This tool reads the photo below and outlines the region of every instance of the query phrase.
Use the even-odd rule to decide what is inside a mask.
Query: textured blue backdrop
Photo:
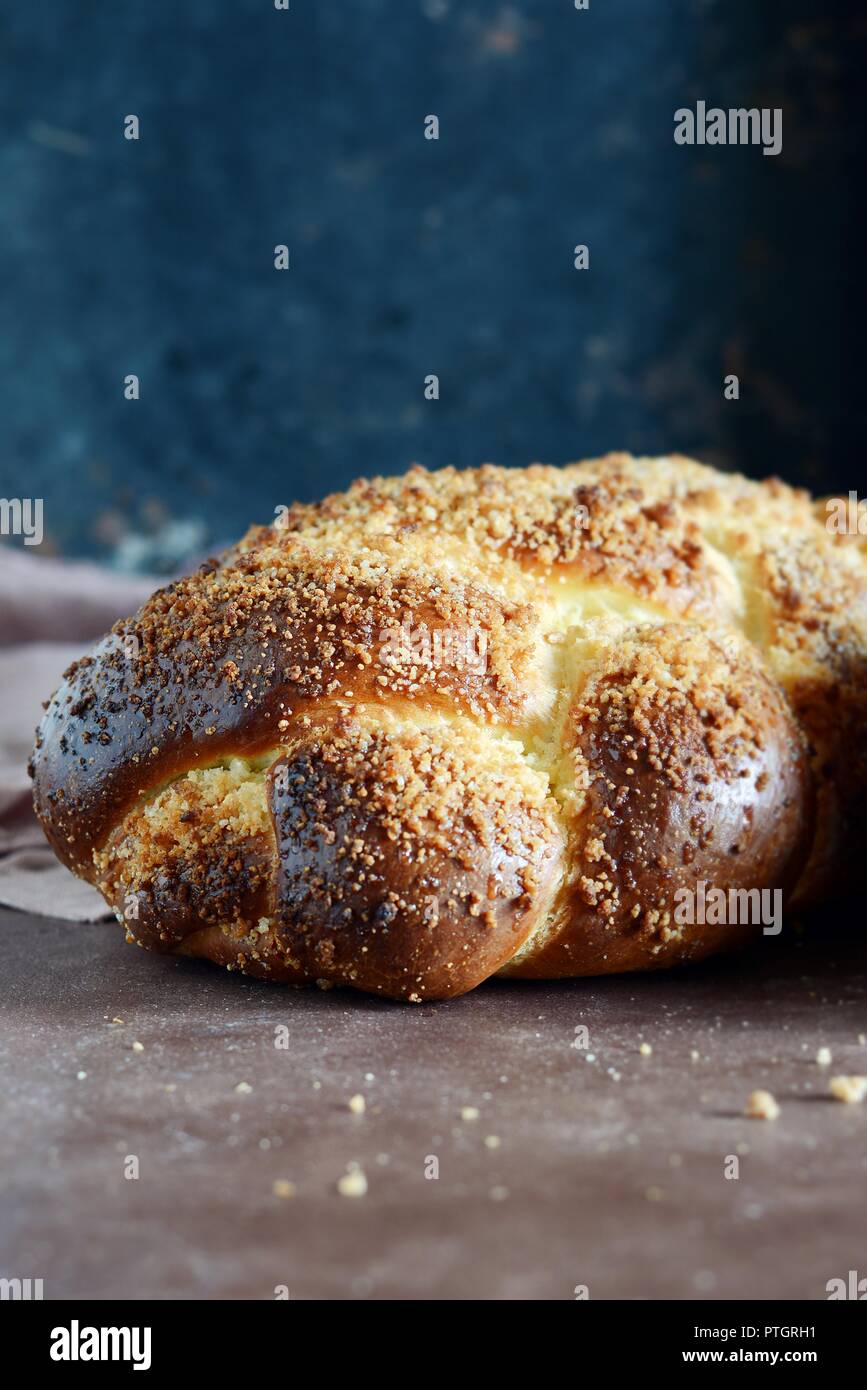
[[[567,0],[292,0],[287,14],[267,0],[43,0],[40,4],[3,0],[0,197],[2,495],[43,496],[48,547],[128,565],[170,567],[187,553],[216,544],[295,497],[312,498],[363,473],[401,471],[409,464],[558,462],[615,448],[685,451],[757,474],[774,471],[814,486],[857,486],[865,436],[862,348],[844,321],[863,274],[853,195],[863,175],[864,122],[853,97],[866,37],[844,6],[729,0],[597,0],[582,14]],[[784,107],[784,153],[772,159],[753,148],[680,148],[672,142],[674,108],[696,102]],[[724,372],[741,374],[741,401],[723,400]],[[574,243],[590,244],[591,272],[573,270]],[[123,399],[124,374],[141,376],[141,401]],[[274,244],[290,245],[291,270],[273,269]],[[441,400],[423,399],[425,374],[440,375]],[[140,141],[122,138],[127,113],[141,117]],[[422,138],[427,113],[441,119],[439,142]]]

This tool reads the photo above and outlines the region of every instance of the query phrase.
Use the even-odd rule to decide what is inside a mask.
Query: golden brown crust
[[[774,480],[759,485],[681,458],[638,460],[619,454],[569,467],[427,472],[361,482],[315,506],[295,506],[272,527],[256,527],[220,560],[160,592],[70,671],[46,710],[33,760],[36,809],[60,858],[101,888],[141,945],[199,955],[272,979],[345,983],[407,999],[457,994],[497,971],[542,975],[645,968],[705,954],[742,936],[738,925],[671,930],[672,894],[702,880],[722,888],[781,888],[805,903],[842,883],[844,866],[859,868],[867,770],[867,563],[863,550],[828,533],[808,496]]]
[[[681,890],[693,891],[700,882],[726,893],[773,885],[788,897],[813,830],[812,784],[803,739],[785,700],[747,647],[732,634],[673,623],[624,631],[602,647],[570,705],[564,733],[561,799],[570,829],[564,881],[544,937],[512,964],[506,973],[544,977],[660,967],[685,959],[698,959],[754,931],[757,923],[680,922],[678,916]]]
[[[544,777],[525,767],[519,745],[469,727],[450,725],[420,729],[407,722],[391,728],[375,714],[318,730],[275,762],[268,778],[279,864],[275,907],[281,942],[309,976],[413,1000],[464,993],[509,961],[534,927],[545,918],[560,869],[560,830]]]

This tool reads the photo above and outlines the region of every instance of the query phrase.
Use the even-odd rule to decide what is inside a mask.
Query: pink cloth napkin
[[[124,576],[84,564],[68,564],[36,557],[0,545],[0,904],[73,921],[93,921],[108,915],[101,896],[59,864],[47,844],[31,807],[31,783],[26,770],[43,701],[52,694],[67,666],[107,631],[116,619],[132,613],[162,581],[149,576]]]

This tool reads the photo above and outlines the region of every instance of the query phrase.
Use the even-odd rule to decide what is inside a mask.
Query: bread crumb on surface
[[[77,1073],[77,1080],[83,1080],[87,1078],[87,1072],[83,1070],[79,1070]]]
[[[341,1196],[355,1198],[362,1197],[367,1194],[368,1186],[366,1176],[358,1166],[350,1166],[347,1172],[338,1180],[337,1189]]]
[[[645,1057],[652,1055],[652,1045],[646,1042],[642,1042],[638,1050],[640,1054]]]
[[[139,1053],[144,1051],[144,1046],[141,1042],[136,1040],[137,1041],[133,1041],[131,1046],[133,1051]]]
[[[774,1097],[768,1090],[758,1089],[751,1093],[747,1101],[745,1113],[749,1117],[767,1120],[774,1120],[780,1115],[780,1108]]]
[[[867,1076],[856,1075],[852,1076],[838,1075],[831,1079],[829,1089],[835,1099],[848,1104],[856,1104],[861,1102],[867,1094]]]
[[[245,1081],[241,1081],[234,1087],[236,1094],[252,1094],[252,1087]]]
[[[818,1049],[816,1056],[816,1063],[820,1066],[829,1066],[833,1060],[831,1050],[827,1046],[823,1046]]]
[[[273,1187],[273,1191],[274,1195],[282,1199],[292,1199],[296,1194],[297,1190],[294,1184],[287,1180],[283,1179],[274,1180]]]
[[[486,1147],[493,1150],[499,1148],[502,1143],[498,1135],[487,1135],[484,1141]]]
[[[478,1120],[480,1113],[477,1107],[470,1106],[464,1106],[461,1110],[460,1115],[461,1119],[466,1122]]]
[[[351,1097],[348,1103],[348,1108],[353,1114],[360,1115],[364,1113],[366,1109],[366,1101],[363,1094],[357,1093]]]

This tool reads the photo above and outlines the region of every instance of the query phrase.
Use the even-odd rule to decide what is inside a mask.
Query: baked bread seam
[[[828,535],[807,496],[774,481],[759,484],[677,457],[650,461],[612,455],[577,466],[411,473],[362,483],[315,506],[290,508],[280,525],[254,529],[225,556],[158,594],[71,671],[47,708],[32,763],[36,809],[60,858],[100,887],[136,941],[154,949],[206,955],[231,968],[293,984],[320,980],[414,1001],[462,993],[492,974],[550,976],[657,967],[700,957],[749,937],[749,923],[684,931],[672,919],[672,895],[700,879],[723,887],[774,887],[800,905],[844,884],[864,807],[867,635],[865,553]],[[479,637],[464,666],[430,635]],[[389,638],[406,627],[408,651]]]

